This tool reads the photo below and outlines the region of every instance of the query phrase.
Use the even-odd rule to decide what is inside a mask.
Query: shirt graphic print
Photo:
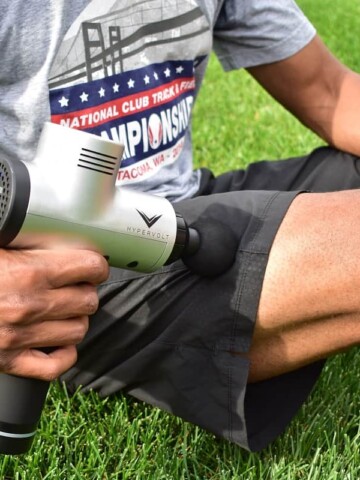
[[[155,174],[164,166],[176,162],[180,156],[189,122],[194,96],[196,66],[202,62],[211,47],[211,37],[208,22],[194,0],[155,0],[145,1],[123,0],[92,0],[71,27],[64,38],[52,67],[49,80],[51,117],[52,122],[93,133],[122,143],[125,148],[117,183],[128,184],[149,178]]]

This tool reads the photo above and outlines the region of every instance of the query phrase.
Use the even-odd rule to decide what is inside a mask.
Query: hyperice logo
[[[145,213],[138,210],[137,211],[142,218],[146,224],[148,228],[150,228],[155,225],[155,223],[163,216],[161,215],[155,215],[152,217],[148,217]]]

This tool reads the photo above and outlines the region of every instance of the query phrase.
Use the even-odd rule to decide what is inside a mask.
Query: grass
[[[316,389],[283,436],[259,454],[250,454],[191,425],[156,409],[122,396],[101,400],[94,394],[84,396],[78,393],[70,399],[61,385],[52,385],[37,437],[30,454],[19,457],[3,456],[0,460],[0,479],[29,480],[61,479],[72,480],[127,480],[187,480],[191,479],[232,480],[360,480],[360,424],[359,401],[360,361],[359,350],[355,349],[329,361]],[[230,168],[239,168],[259,159],[283,158],[304,153],[321,142],[270,99],[244,71],[223,74],[216,59],[212,58],[200,97],[196,106],[193,123],[196,161],[200,165],[208,165],[218,173]],[[319,32],[337,55],[350,66],[360,71],[360,50],[356,48],[360,5],[358,0],[325,0],[321,1],[301,0],[300,4],[316,25]]]

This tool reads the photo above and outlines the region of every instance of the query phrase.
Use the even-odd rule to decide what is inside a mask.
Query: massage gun
[[[75,236],[89,240],[101,250],[111,266],[144,272],[151,272],[180,258],[196,258],[196,253],[201,250],[200,237],[196,229],[188,227],[183,217],[175,211],[173,205],[165,198],[134,191],[127,187],[114,187],[123,151],[121,144],[87,133],[50,123],[46,123],[41,135],[34,161],[28,164],[18,161],[0,160],[0,247],[6,247],[14,239],[28,233],[45,233]],[[26,453],[31,446],[49,387],[48,382],[0,373],[0,453],[13,454]],[[222,262],[218,271],[211,259],[200,257],[200,269],[204,262],[204,275],[208,276],[209,264],[213,264],[216,272],[210,271],[210,275],[222,273],[228,266]]]

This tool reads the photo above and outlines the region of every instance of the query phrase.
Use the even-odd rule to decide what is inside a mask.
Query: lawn
[[[316,389],[283,436],[261,453],[251,454],[177,418],[126,397],[112,398],[101,400],[94,394],[86,396],[77,394],[70,399],[61,385],[52,385],[37,437],[30,454],[19,457],[3,456],[0,460],[0,479],[37,480],[82,480],[86,479],[101,480],[119,479],[140,480],[180,480],[195,479],[228,480],[233,479],[256,480],[360,480],[360,414],[359,410],[360,356],[357,348],[329,361]],[[215,57],[213,57],[195,110],[193,122],[196,163],[209,166],[218,173],[230,168],[242,167],[255,160],[282,158],[305,153],[321,142],[280,107],[243,72],[223,73]],[[353,68],[360,71],[360,53],[359,30],[360,0],[301,0],[299,4],[313,21],[321,35],[337,56]]]

